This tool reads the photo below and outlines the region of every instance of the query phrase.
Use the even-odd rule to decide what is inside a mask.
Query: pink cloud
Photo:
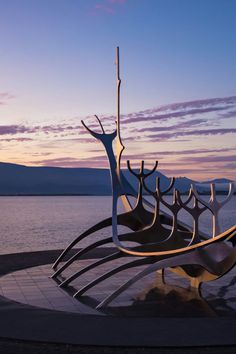
[[[175,176],[175,177],[179,176],[183,176],[197,174],[198,174],[200,171],[201,175],[207,174],[209,173],[209,169],[208,172],[206,169],[184,168],[177,168],[173,167],[175,168],[161,168],[161,172],[168,176]]]
[[[15,98],[15,96],[10,93],[6,92],[0,92],[0,105],[2,105],[6,103],[6,101],[10,100],[11,99]]]
[[[0,139],[0,142],[22,142],[33,141],[33,139],[29,138],[20,137],[16,138],[10,138]]]
[[[223,162],[236,162],[236,158],[235,154],[233,155],[227,155],[229,156],[222,155],[218,155],[200,156],[194,156],[184,157],[179,160],[182,160],[183,162],[192,163],[213,163],[218,162],[216,163]]]
[[[97,3],[99,4],[96,4],[94,8],[96,12],[97,11],[101,11],[109,14],[114,14],[114,10],[113,8],[106,5],[102,3]]]
[[[169,132],[171,131],[180,130],[197,126],[206,127],[204,126],[213,125],[209,123],[207,119],[193,119],[195,120],[190,120],[186,121],[171,125],[172,126],[154,127],[147,127],[139,129],[134,129],[135,132],[153,132],[157,133],[165,131]]]
[[[49,133],[53,134],[59,133],[57,134],[65,133],[65,132],[70,135],[77,134],[87,134],[87,132],[83,130],[82,131],[82,126],[74,125],[74,126],[62,124],[55,125],[37,126],[31,126],[33,127],[23,125],[21,124],[17,125],[16,124],[12,125],[0,125],[0,135],[13,135],[21,133],[25,133],[30,134],[37,133],[41,132],[45,134],[49,134]]]
[[[236,162],[228,164],[227,163],[224,167],[224,168],[229,169],[235,170],[236,168]]]
[[[20,133],[26,133],[30,131],[30,132],[34,131],[34,128],[29,128],[23,125],[1,125],[0,128],[0,135],[14,135]]]
[[[127,2],[127,0],[106,0],[110,3],[115,4],[123,4]]]
[[[212,107],[188,109],[177,111],[173,111],[166,113],[162,114],[158,114],[158,109],[147,110],[145,116],[143,113],[142,115],[133,113],[133,114],[125,116],[124,123],[133,123],[141,121],[141,122],[146,120],[151,121],[155,121],[159,120],[162,121],[166,121],[175,118],[182,118],[186,116],[191,116],[201,114],[221,111],[225,111],[226,107],[224,106],[220,107],[216,107]]]
[[[233,106],[236,102],[236,96],[228,96],[230,97],[211,98],[207,99],[195,100],[191,101],[183,102],[172,103],[168,105],[164,105],[159,108],[159,110],[164,110],[164,111],[168,109],[173,110],[187,109],[191,107],[198,108],[204,107],[209,105],[228,104],[233,104]]]
[[[88,168],[88,164],[87,160],[83,160],[75,158],[69,157],[59,157],[61,158],[48,159],[44,159],[37,161],[31,161],[31,163],[42,166],[59,167],[68,167],[73,168],[80,167],[84,167]],[[105,165],[95,158],[89,161],[89,167],[96,167],[100,168],[105,166],[107,169],[107,165]]]
[[[128,1],[126,0],[104,0],[100,2],[96,4],[95,3],[94,9],[94,13],[104,13],[113,15],[116,11],[115,11],[117,6],[123,5]]]
[[[234,128],[221,128],[219,129],[211,129],[199,130],[185,131],[181,131],[166,133],[154,134],[146,136],[149,140],[147,141],[158,141],[162,140],[162,141],[180,137],[193,136],[212,136],[217,135],[234,134],[236,133],[236,129]]]

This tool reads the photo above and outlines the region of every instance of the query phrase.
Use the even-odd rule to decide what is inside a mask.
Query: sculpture
[[[101,133],[94,132],[82,120],[82,123],[91,135],[102,143],[106,151],[110,166],[112,189],[112,217],[104,220],[95,225],[76,238],[62,253],[53,265],[54,273],[51,277],[59,279],[61,274],[66,270],[70,269],[70,265],[91,250],[103,245],[111,243],[117,247],[117,251],[92,263],[85,267],[80,269],[62,281],[59,286],[64,287],[68,286],[71,282],[92,269],[119,258],[132,257],[130,261],[115,268],[111,267],[111,270],[90,282],[82,288],[75,292],[74,297],[79,297],[95,285],[124,270],[142,265],[147,265],[144,269],[128,280],[100,303],[97,308],[104,307],[128,287],[141,278],[154,271],[161,270],[164,279],[164,269],[167,268],[181,276],[187,277],[190,281],[191,285],[199,290],[202,283],[216,279],[222,276],[232,268],[236,261],[236,247],[234,246],[236,238],[236,225],[221,234],[218,219],[218,210],[233,196],[233,183],[230,184],[228,196],[220,203],[216,198],[215,186],[211,183],[211,196],[208,202],[204,200],[199,196],[196,186],[192,185],[187,200],[183,201],[179,191],[174,189],[174,177],[170,182],[168,188],[161,190],[159,177],[157,178],[155,191],[147,187],[146,179],[156,171],[158,164],[156,161],[152,170],[147,172],[144,168],[144,161],[141,162],[140,172],[133,170],[130,161],[126,161],[128,169],[138,180],[138,188],[137,192],[124,176],[121,169],[121,158],[124,148],[120,133],[120,89],[119,48],[117,48],[117,111],[116,128],[114,132],[107,134],[99,118],[95,116],[101,129]],[[65,263],[61,264],[68,252],[83,239],[92,235],[96,231],[98,231],[108,226],[112,226],[112,237],[99,240],[80,250],[72,256]],[[208,209],[212,213],[213,223],[213,229],[210,238],[199,231],[199,216]],[[178,220],[178,214],[181,209],[185,210],[192,216],[194,223],[193,229]],[[129,226],[130,232],[119,235],[118,230],[118,225]],[[117,202],[121,199],[125,209],[125,213],[117,214]],[[164,196],[172,190],[173,196],[172,205],[165,200]],[[153,205],[145,198],[144,191],[153,197],[155,204]],[[133,208],[129,196],[136,197],[136,203]],[[163,205],[169,210],[170,214],[163,212],[159,206]],[[116,157],[113,149],[113,142],[116,138]],[[127,241],[134,242],[135,246],[131,247],[126,245]]]

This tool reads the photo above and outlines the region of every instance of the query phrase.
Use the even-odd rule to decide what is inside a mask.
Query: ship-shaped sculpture
[[[106,133],[101,120],[95,116],[102,133],[95,132],[82,121],[84,126],[92,136],[103,144],[107,155],[110,167],[112,190],[112,216],[93,226],[77,237],[61,254],[53,265],[54,273],[51,277],[58,280],[60,287],[66,287],[87,272],[104,264],[111,263],[110,270],[94,279],[74,293],[74,297],[79,298],[86,292],[101,282],[121,272],[134,267],[145,266],[137,274],[126,281],[98,304],[97,308],[105,307],[122,292],[146,275],[161,270],[164,280],[164,270],[167,268],[181,276],[189,279],[191,286],[200,289],[201,284],[221,277],[231,270],[236,261],[236,225],[221,233],[219,222],[219,211],[233,195],[233,183],[229,184],[229,193],[223,202],[219,202],[216,197],[215,185],[211,183],[211,195],[208,202],[200,196],[195,185],[191,185],[187,199],[184,201],[179,191],[174,188],[175,181],[173,177],[167,189],[162,190],[160,183],[160,178],[156,178],[156,188],[152,191],[148,185],[147,180],[156,171],[158,164],[157,160],[151,171],[145,169],[143,160],[139,171],[132,169],[130,161],[126,161],[129,172],[138,179],[138,190],[136,191],[123,174],[121,168],[121,159],[124,146],[121,139],[120,128],[120,85],[119,48],[117,48],[116,57],[117,79],[117,110],[116,129],[111,133]],[[80,268],[65,278],[64,272],[70,270],[72,264],[80,259],[90,251],[107,244],[111,244],[117,248],[116,252],[95,261],[85,267]],[[79,250],[68,259],[71,250],[80,245],[80,241],[88,237],[92,238],[94,232],[99,231],[112,225],[112,233],[111,237],[101,239],[93,242],[88,246]],[[206,235],[199,231],[199,216],[206,211],[210,211],[212,218],[212,235]],[[184,209],[193,218],[193,228],[179,221],[179,212]],[[119,234],[117,225],[123,225],[130,229],[128,233]],[[120,199],[125,209],[124,213],[118,214],[117,208]],[[124,263],[114,268],[112,261],[124,258]],[[173,198],[172,203],[167,202],[165,196],[172,192]],[[153,197],[154,205],[149,202],[145,197],[147,193]],[[116,140],[116,155],[113,149],[113,141]],[[132,207],[131,198],[135,198],[136,202]],[[168,212],[161,210],[162,205]],[[136,246],[129,246],[133,241]]]

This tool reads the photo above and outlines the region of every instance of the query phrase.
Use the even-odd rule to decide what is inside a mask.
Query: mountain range
[[[110,173],[108,169],[92,168],[72,168],[50,167],[34,167],[1,162],[0,165],[0,196],[8,195],[12,196],[21,195],[111,195]],[[192,183],[197,183],[199,192],[206,193],[209,189],[208,182],[200,183],[184,177],[176,177],[175,187],[183,193],[187,193]],[[149,177],[147,184],[150,188],[154,188],[156,177],[160,177],[162,188],[166,188],[170,181],[164,174],[157,172]],[[229,180],[223,179],[216,179],[217,187],[219,192],[225,192],[228,188],[228,184]],[[124,170],[123,173],[134,187],[137,188],[137,180],[128,170]]]

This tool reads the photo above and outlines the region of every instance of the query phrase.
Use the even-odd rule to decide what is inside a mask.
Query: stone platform
[[[0,337],[9,339],[86,346],[135,347],[171,347],[236,346],[235,326],[236,322],[236,287],[236,277],[233,271],[224,278],[203,287],[203,296],[207,301],[203,301],[189,290],[187,283],[180,284],[178,279],[168,274],[167,279],[168,286],[161,287],[160,278],[157,274],[142,280],[142,287],[138,283],[118,298],[105,311],[96,311],[95,304],[104,296],[104,292],[110,293],[121,279],[116,279],[93,289],[80,300],[73,299],[69,291],[59,289],[55,281],[50,279],[52,263],[60,252],[59,250],[33,252],[0,256],[0,316],[1,320]],[[98,258],[115,250],[107,249],[101,249],[92,254],[89,258]],[[74,283],[73,287],[81,286],[85,280],[80,279],[80,284]],[[91,260],[86,258],[82,261],[86,264]]]

